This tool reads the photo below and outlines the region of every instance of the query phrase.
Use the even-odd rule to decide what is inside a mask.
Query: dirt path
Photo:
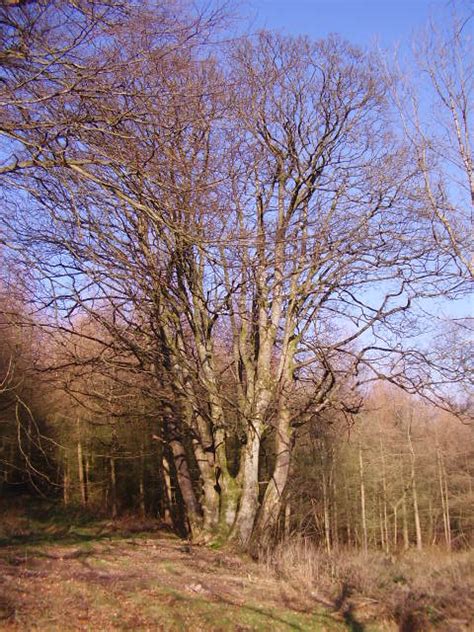
[[[106,538],[77,543],[3,546],[0,550],[0,630],[89,630],[94,632],[104,630],[170,630],[196,631],[293,630],[338,631],[349,629],[338,615],[315,598],[310,601],[292,585],[268,576],[262,567],[227,553],[189,545],[177,539],[160,534],[129,538]]]

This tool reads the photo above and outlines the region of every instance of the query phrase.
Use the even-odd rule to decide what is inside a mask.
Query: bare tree
[[[317,43],[264,33],[226,48],[220,59],[206,48],[208,31],[219,17],[188,16],[178,19],[162,5],[132,15],[123,26],[100,20],[99,38],[61,56],[53,78],[41,75],[21,83],[17,71],[11,71],[3,85],[7,159],[1,173],[9,231],[24,248],[26,262],[39,275],[37,301],[45,310],[45,326],[74,330],[76,315],[85,314],[99,326],[89,337],[101,344],[110,363],[149,378],[157,392],[165,442],[170,447],[193,534],[234,539],[247,546],[252,537],[262,543],[274,532],[283,504],[297,430],[334,402],[348,415],[358,409],[357,397],[349,396],[347,386],[382,376],[417,392],[430,380],[430,366],[420,375],[416,366],[407,366],[406,357],[420,363],[427,358],[414,352],[405,357],[402,337],[413,324],[409,311],[414,300],[452,290],[451,253],[439,248],[423,194],[424,172],[411,162],[411,152],[391,128],[385,82],[375,58],[334,37]],[[259,477],[263,440],[272,446],[268,480],[262,485]],[[53,23],[61,12],[51,4]],[[196,464],[199,481],[189,474]],[[49,27],[39,41],[49,41]]]
[[[406,136],[410,142],[423,177],[423,187],[427,202],[427,212],[431,213],[433,224],[433,232],[440,247],[450,254],[461,278],[473,278],[471,226],[474,203],[474,169],[472,139],[472,111],[474,99],[473,61],[474,45],[472,34],[474,15],[469,2],[452,2],[449,16],[443,13],[436,22],[433,17],[428,26],[416,36],[413,47],[415,62],[414,68],[399,63],[397,77],[393,85],[393,96],[400,114]]]

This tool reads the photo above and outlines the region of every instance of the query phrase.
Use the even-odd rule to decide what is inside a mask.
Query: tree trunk
[[[344,488],[345,510],[344,514],[346,526],[346,544],[351,547],[352,541],[352,534],[350,514],[349,515],[350,510],[349,493],[348,485],[346,476],[344,474]]]
[[[70,497],[70,470],[69,461],[67,455],[65,455],[63,465],[63,502],[65,506],[68,506]]]
[[[338,550],[339,546],[339,527],[338,504],[338,491],[335,472],[336,470],[336,461],[335,452],[334,448],[332,454],[331,477],[332,483],[331,487],[332,497],[331,508],[332,506],[332,527],[331,531],[332,535],[332,542],[334,550]]]
[[[270,541],[275,534],[279,516],[281,512],[283,504],[284,493],[288,479],[291,461],[291,456],[294,444],[294,435],[290,423],[290,412],[286,406],[282,406],[280,410],[278,425],[276,432],[275,445],[276,454],[273,475],[266,488],[259,514],[256,529],[256,536],[259,541],[266,543]]]
[[[407,437],[411,460],[411,478],[412,498],[415,524],[416,544],[418,550],[422,550],[422,540],[420,520],[416,482],[416,476],[415,465],[416,457],[413,446],[411,435],[412,412],[407,431]]]
[[[86,454],[84,460],[84,470],[85,486],[87,501],[88,503],[90,500],[90,466],[91,468],[90,458],[88,454]]]
[[[452,548],[451,519],[450,516],[450,507],[448,489],[448,479],[445,466],[443,461],[442,467],[443,465],[444,486],[445,500],[446,516],[447,538],[447,546],[449,550]]]
[[[402,502],[402,512],[403,530],[404,546],[404,550],[408,550],[410,545],[409,536],[406,500],[406,492],[404,491]]]
[[[383,512],[382,507],[383,503],[381,498],[382,497],[378,496],[378,500],[377,504],[378,504],[379,523],[380,539],[380,543],[382,550],[386,550],[385,536],[383,516]]]
[[[165,456],[163,456],[162,459],[163,490],[164,495],[163,510],[163,519],[164,523],[171,526],[173,524],[172,513],[173,497],[171,481],[170,470],[170,466]]]
[[[173,456],[177,477],[179,487],[184,504],[189,525],[190,535],[194,536],[200,531],[202,524],[202,519],[199,505],[194,490],[192,480],[188,466],[186,452],[183,445],[178,439],[174,438],[169,443]]]
[[[211,534],[215,533],[217,528],[219,537],[227,537],[235,521],[240,493],[237,482],[230,474],[228,466],[226,450],[226,440],[224,412],[217,379],[212,341],[200,331],[200,341],[196,345],[201,364],[202,379],[208,389],[209,403],[209,422],[205,421],[199,412],[199,405],[191,414],[191,418],[196,418],[196,426],[201,442],[200,448],[196,443],[195,452],[203,483],[203,507],[204,518],[202,527],[204,532]],[[195,314],[202,314],[206,312],[200,300],[195,296],[196,304]],[[183,403],[189,417],[190,407],[188,403]],[[199,325],[196,330],[201,331]]]
[[[328,493],[328,487],[326,474],[323,469],[322,480],[323,499],[324,519],[324,528],[326,549],[329,554],[331,553],[331,545],[330,522],[329,506]]]
[[[363,545],[363,550],[367,555],[368,547],[368,536],[367,525],[366,512],[365,489],[364,468],[360,435],[359,438],[359,465],[360,487],[361,518],[362,527]]]
[[[78,432],[77,447],[78,476],[81,498],[81,503],[83,507],[87,507],[87,493],[85,477],[84,469],[83,454],[81,439],[80,434],[80,423],[78,418],[77,423]]]
[[[418,504],[417,493],[415,481],[413,478],[412,494],[414,514],[415,525],[416,541],[416,545],[418,550],[422,550],[423,546],[422,545],[422,540],[420,520]]]
[[[223,469],[216,464],[216,441],[222,441],[222,447],[225,453],[225,438],[216,427],[214,438],[210,428],[210,422],[204,419],[200,412],[199,408],[193,400],[195,394],[191,393],[189,398],[181,397],[181,406],[186,426],[193,430],[194,437],[192,441],[193,452],[200,474],[202,495],[200,501],[200,507],[202,511],[202,530],[206,535],[206,539],[217,531],[219,523],[219,509],[220,503],[218,475]],[[210,408],[210,417],[217,416],[216,422],[218,425],[223,412],[214,403]],[[219,452],[220,457],[226,456]],[[223,467],[226,468],[226,462]]]
[[[383,528],[382,537],[385,541],[385,550],[388,554],[390,547],[389,531],[388,520],[387,497],[386,463],[385,462],[385,452],[382,437],[380,437],[380,451],[381,455],[382,475],[382,494],[383,516]]]
[[[284,518],[284,535],[285,539],[288,539],[290,535],[291,531],[291,506],[289,502],[287,502],[285,507]]]
[[[110,479],[111,495],[110,493],[111,499],[111,514],[113,519],[115,519],[118,513],[117,508],[117,500],[116,477],[116,473],[115,460],[112,456],[110,459]]]
[[[219,521],[219,494],[217,490],[217,484],[215,472],[215,468],[210,465],[204,449],[199,441],[193,441],[193,447],[194,453],[201,477],[202,489],[201,507],[203,514],[203,529],[207,534],[211,534],[217,529]]]
[[[144,453],[145,449],[142,442],[141,448],[140,459],[140,468],[139,491],[139,504],[141,517],[144,518],[146,514],[145,489],[145,457]]]
[[[240,501],[236,518],[231,533],[231,539],[236,540],[241,545],[246,547],[250,541],[258,509],[259,492],[258,483],[259,454],[260,448],[260,434],[261,428],[253,427],[248,434],[248,439],[242,456],[241,471],[241,479],[242,483]]]
[[[396,551],[398,542],[398,528],[397,517],[398,507],[396,504],[393,509],[393,550]]]
[[[443,518],[443,522],[446,546],[450,551],[451,547],[451,534],[450,521],[449,502],[447,480],[443,459],[439,444],[437,442],[436,448],[437,454],[438,475],[442,508]]]

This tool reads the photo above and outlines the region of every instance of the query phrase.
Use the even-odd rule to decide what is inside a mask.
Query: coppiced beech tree
[[[67,70],[67,87],[50,91],[51,77],[39,75],[25,82],[11,67],[4,74],[2,109],[5,113],[2,186],[10,233],[23,246],[27,262],[39,275],[37,302],[45,308],[45,326],[74,329],[76,315],[85,314],[100,325],[109,361],[153,377],[163,432],[175,460],[181,492],[193,537],[233,539],[243,545],[267,542],[275,529],[282,507],[296,431],[335,401],[346,415],[358,410],[357,397],[340,397],[351,386],[383,376],[409,391],[435,396],[422,352],[407,348],[408,333],[416,327],[410,308],[419,299],[449,292],[453,285],[449,254],[438,247],[426,209],[422,174],[410,150],[393,130],[384,77],[372,56],[334,37],[317,42],[265,33],[218,49],[210,46],[208,35],[219,15],[180,17],[157,2],[139,11],[134,4],[124,23],[99,22],[101,37],[82,46],[71,64],[58,57],[58,77]],[[259,480],[262,440],[272,447],[268,480]],[[56,18],[59,8],[52,2],[31,26]],[[198,467],[200,481],[191,480],[190,465]]]
[[[240,93],[236,108],[246,154],[242,187],[235,213],[237,239],[223,260],[228,292],[234,295],[230,308],[236,366],[241,365],[242,408],[249,425],[241,463],[242,493],[233,529],[245,543],[255,528],[260,536],[272,530],[279,513],[288,474],[295,429],[329,404],[343,374],[365,379],[364,366],[383,372],[381,357],[390,351],[390,338],[396,335],[412,302],[430,283],[441,290],[434,273],[444,264],[433,248],[428,224],[423,221],[423,202],[415,196],[419,179],[407,152],[390,130],[383,81],[371,57],[334,38],[316,44],[303,39],[290,40],[263,33],[255,43],[245,42],[233,55]],[[261,438],[269,427],[274,429],[275,469],[259,503],[258,460]],[[391,377],[396,379],[399,361],[395,360]]]

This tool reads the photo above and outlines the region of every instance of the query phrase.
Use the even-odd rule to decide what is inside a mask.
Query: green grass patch
[[[166,630],[177,632],[185,632],[191,629],[233,631],[237,629],[286,632],[292,630],[320,632],[339,632],[347,629],[346,625],[333,619],[325,613],[297,613],[289,610],[266,607],[251,603],[237,604],[221,599],[216,599],[191,595],[161,586],[150,591],[133,593],[128,597],[148,621],[160,621]]]

